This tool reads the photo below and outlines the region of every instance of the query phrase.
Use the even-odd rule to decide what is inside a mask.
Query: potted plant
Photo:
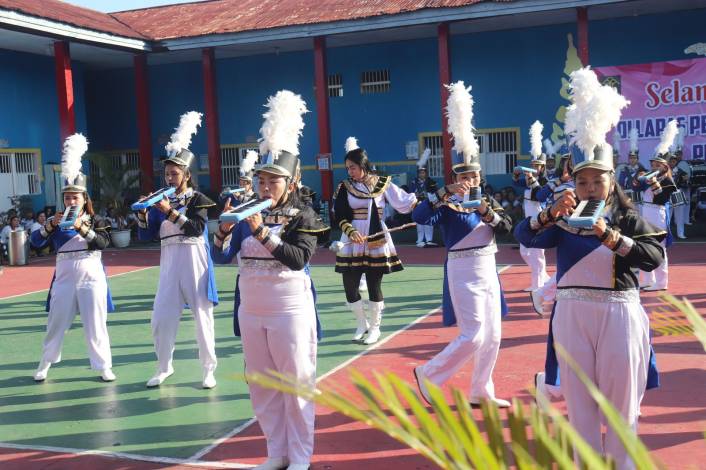
[[[110,220],[113,227],[111,231],[111,237],[113,245],[118,248],[123,248],[129,246],[131,237],[131,227],[135,222],[129,219],[130,212],[129,205],[125,203],[127,195],[136,191],[135,185],[139,180],[139,171],[135,169],[116,168],[109,157],[102,155],[91,155],[88,160],[98,168],[99,182],[96,186],[99,190],[98,201],[101,208],[105,210],[106,215]]]

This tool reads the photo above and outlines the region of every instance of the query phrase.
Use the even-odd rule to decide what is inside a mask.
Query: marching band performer
[[[437,184],[433,179],[428,177],[428,172],[426,164],[431,154],[431,150],[426,148],[417,163],[417,176],[412,182],[409,187],[409,192],[415,194],[418,201],[424,200],[427,194],[437,192]],[[416,228],[417,232],[417,237],[416,246],[420,248],[437,246],[433,241],[434,226],[430,225],[425,225],[417,224]]]
[[[253,190],[253,169],[258,159],[258,153],[252,150],[248,150],[243,160],[240,165],[239,172],[239,188],[245,190],[237,193],[231,193],[226,190],[223,194],[226,197],[223,197],[221,202],[224,203],[229,200],[229,204],[232,206],[236,206],[247,202],[256,198],[256,194]]]
[[[558,170],[562,171],[553,180],[549,180],[547,184],[538,189],[534,188],[531,197],[535,200],[544,202],[547,205],[551,205],[560,198],[563,193],[567,190],[571,190],[575,188],[573,177],[573,162],[571,156],[567,149],[562,146],[566,151],[562,151]],[[531,299],[534,310],[541,318],[545,313],[544,303],[554,304],[556,292],[556,274],[554,274],[541,286],[537,289],[531,292]]]
[[[601,416],[598,406],[579,379],[564,359],[559,358],[557,367],[554,343],[560,344],[617,409],[628,423],[636,430],[639,404],[647,385],[650,354],[648,319],[640,303],[637,277],[631,272],[634,267],[649,271],[656,268],[664,258],[660,241],[664,235],[639,216],[616,183],[613,171],[610,145],[605,142],[605,133],[619,121],[620,109],[629,103],[612,88],[601,85],[593,72],[586,68],[571,73],[572,101],[566,116],[566,131],[586,158],[574,168],[575,190],[567,190],[558,201],[535,217],[525,219],[515,228],[515,236],[525,245],[547,248],[556,247],[558,291],[550,326],[547,383],[557,385],[557,371],[561,369],[561,385],[566,400],[570,422],[594,449],[613,457],[620,469],[633,468],[632,463],[618,437],[610,427],[603,442],[601,434]],[[567,223],[577,203],[586,200],[602,200],[607,205],[590,229],[575,228]]]
[[[511,403],[495,396],[492,374],[499,350],[501,335],[502,294],[495,259],[496,251],[495,234],[509,233],[513,222],[491,195],[483,195],[477,209],[464,209],[461,205],[464,194],[472,188],[481,188],[481,169],[478,157],[478,144],[472,132],[472,97],[462,81],[449,85],[450,95],[447,108],[450,132],[454,133],[454,150],[464,155],[464,162],[453,166],[454,183],[441,189],[416,207],[411,215],[416,223],[441,225],[448,256],[446,271],[453,310],[460,329],[459,335],[430,361],[415,368],[414,373],[423,398],[430,402],[425,380],[440,386],[451,378],[469,359],[475,359],[470,391],[470,404],[477,405],[483,400],[489,400],[501,407],[509,407]]]
[[[557,148],[549,138],[545,138],[543,142],[544,143],[546,159],[545,172],[545,176],[548,181],[557,178],[556,156]]]
[[[154,301],[151,325],[158,365],[155,375],[147,381],[147,387],[157,387],[173,374],[173,353],[179,324],[185,303],[190,308],[195,320],[199,357],[203,374],[202,387],[209,389],[217,386],[214,374],[217,364],[215,341],[213,307],[219,302],[207,236],[207,211],[216,204],[193,187],[193,175],[190,168],[195,156],[188,148],[192,136],[201,122],[201,114],[191,111],[181,116],[179,127],[175,131],[166,147],[169,157],[164,160],[165,181],[169,187],[176,188],[175,195],[161,200],[150,208],[137,212],[138,222],[138,235],[141,240],[151,240],[159,236],[161,242],[160,273],[157,293]]]
[[[630,151],[628,155],[628,163],[618,174],[617,172],[619,184],[624,191],[636,192],[639,185],[637,178],[639,174],[646,171],[645,167],[639,162],[638,131],[634,126],[629,133],[630,147]],[[639,201],[632,201],[635,203]]]
[[[663,261],[657,269],[640,272],[641,284],[648,291],[655,291],[666,290],[668,286],[668,262],[667,249],[671,244],[669,204],[671,195],[676,189],[668,162],[669,148],[672,144],[678,131],[676,120],[671,120],[663,132],[660,143],[655,150],[655,154],[650,160],[653,172],[658,172],[657,176],[652,177],[641,185],[642,195],[642,215],[646,221],[668,235],[663,241],[664,253]]]
[[[378,176],[373,170],[365,150],[358,147],[356,138],[349,138],[346,143],[346,155],[344,160],[349,177],[340,183],[336,191],[335,210],[335,219],[343,233],[342,238],[343,246],[337,254],[335,271],[342,274],[347,303],[357,319],[357,328],[352,339],[367,344],[372,344],[378,341],[381,334],[380,329],[384,300],[381,286],[383,275],[402,270],[403,266],[397,255],[396,251],[383,219],[384,208],[388,203],[397,211],[404,214],[411,212],[417,201],[415,195],[406,192],[394,184],[389,176]],[[360,279],[364,273],[366,277],[369,300],[369,319],[366,314],[359,290]]]
[[[33,231],[29,240],[34,248],[41,249],[51,244],[57,253],[55,274],[50,287],[47,303],[47,332],[44,340],[42,357],[34,377],[34,381],[44,381],[52,364],[60,362],[62,345],[65,333],[70,327],[77,312],[80,314],[86,340],[91,368],[100,371],[102,380],[108,382],[116,379],[112,369],[112,360],[107,325],[107,313],[114,310],[104,268],[101,259],[101,251],[110,245],[110,225],[95,215],[86,185],[86,178],[81,172],[81,157],[87,151],[88,143],[83,135],[75,134],[65,139],[62,156],[63,200],[66,211],[76,210],[75,222],[67,229],[60,228],[59,224],[64,214],[60,211],[47,221],[40,230]]]
[[[230,263],[237,254],[239,269],[235,299],[235,333],[242,338],[247,374],[264,374],[271,370],[294,377],[302,383],[314,384],[316,377],[317,338],[320,332],[315,306],[316,293],[308,271],[308,264],[316,248],[318,237],[327,235],[328,229],[314,211],[300,202],[297,196],[297,184],[300,179],[300,162],[298,156],[298,140],[304,125],[302,114],[307,111],[303,99],[290,91],[282,90],[268,100],[268,109],[262,129],[261,155],[267,155],[267,161],[256,169],[258,198],[272,200],[270,208],[263,213],[257,212],[237,224],[221,222],[212,250],[215,260],[220,263]],[[272,470],[283,468],[291,470],[307,470],[313,452],[314,436],[314,403],[249,383],[251,399],[255,414],[266,437],[268,459],[255,469]],[[231,241],[227,248],[223,248],[227,237]]]
[[[679,127],[679,131],[674,143],[672,155],[669,160],[674,166],[672,169],[674,181],[678,191],[684,195],[682,203],[674,206],[674,214],[675,224],[677,228],[677,237],[681,239],[686,239],[684,232],[684,226],[689,225],[691,192],[690,185],[690,180],[692,176],[692,168],[683,158],[683,152],[685,133],[685,127]]]
[[[525,172],[524,178],[520,179],[520,169],[516,168],[512,174],[516,184],[522,184],[524,190],[523,209],[525,217],[531,217],[536,215],[543,209],[543,202],[532,197],[533,191],[548,183],[545,171],[546,155],[542,153],[542,133],[543,126],[539,121],[535,121],[530,128],[531,154],[532,159],[530,163],[532,168],[536,171],[536,176],[529,172]],[[544,250],[526,247],[520,244],[520,256],[530,268],[531,285],[526,291],[532,292],[542,287],[549,279],[546,270],[546,262]]]

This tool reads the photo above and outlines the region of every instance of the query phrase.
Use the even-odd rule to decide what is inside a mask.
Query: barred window
[[[343,97],[343,87],[342,78],[341,74],[332,74],[328,76],[328,97]]]
[[[248,150],[258,150],[258,145],[255,143],[251,144],[229,145],[221,145],[221,157],[222,183],[224,187],[236,187],[239,185],[240,173],[239,171],[240,163],[245,157]]]
[[[391,83],[389,69],[381,69],[383,70],[367,71],[363,72],[361,76],[361,84],[360,86],[361,94],[384,93],[389,92]]]

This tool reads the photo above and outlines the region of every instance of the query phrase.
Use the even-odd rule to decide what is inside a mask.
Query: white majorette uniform
[[[154,207],[146,214],[138,212],[138,233],[141,240],[160,239],[161,247],[159,284],[153,307],[152,330],[156,353],[159,364],[158,373],[171,374],[173,370],[172,363],[176,337],[181,316],[185,305],[191,310],[195,320],[200,363],[204,372],[213,372],[217,366],[213,311],[213,307],[219,303],[207,236],[207,209],[216,205],[202,194],[189,188],[182,194],[170,200],[172,211],[168,216]]]
[[[460,334],[430,361],[416,369],[417,378],[422,384],[424,378],[437,385],[445,384],[469,359],[473,358],[474,364],[470,387],[470,398],[472,403],[477,403],[482,399],[496,400],[492,374],[498,353],[501,337],[502,294],[499,281],[495,257],[497,250],[495,234],[509,233],[513,222],[496,201],[487,195],[483,196],[490,209],[484,218],[474,209],[463,209],[456,197],[451,197],[443,188],[417,206],[411,214],[416,223],[441,225],[448,254],[447,264],[448,288]]]
[[[353,341],[363,340],[365,344],[373,344],[379,339],[381,319],[384,303],[381,285],[383,275],[403,270],[403,266],[397,255],[391,236],[387,231],[383,216],[386,205],[390,204],[399,213],[410,213],[417,202],[415,194],[406,192],[394,184],[389,176],[368,175],[365,182],[357,182],[349,178],[340,183],[336,192],[335,209],[335,219],[342,231],[341,241],[344,245],[337,254],[335,271],[343,275],[347,303],[356,317],[358,325]],[[365,273],[368,290],[370,312],[368,319],[358,289],[359,278]],[[378,233],[361,244],[350,242],[350,237],[355,231],[364,237]],[[367,331],[367,337],[363,338]]]
[[[537,217],[525,219],[515,229],[515,237],[526,245],[547,248],[557,247],[557,298],[551,322],[546,374],[548,385],[558,385],[557,358],[553,351],[553,343],[560,343],[619,411],[633,429],[637,429],[637,415],[641,399],[648,384],[648,371],[650,362],[649,321],[640,302],[637,279],[630,269],[636,267],[646,270],[654,269],[661,263],[663,252],[659,242],[666,234],[647,223],[633,210],[611,211],[604,216],[608,226],[621,231],[620,241],[613,250],[603,245],[591,230],[573,229],[562,219],[542,226]],[[563,360],[559,358],[562,391],[567,403],[570,421],[581,435],[595,448],[613,456],[621,469],[627,458],[624,448],[610,427],[603,447],[601,436],[601,420],[597,407],[584,386]]]
[[[571,227],[564,216],[555,220],[549,207],[536,217],[524,219],[515,230],[515,237],[527,247],[557,248],[557,294],[551,324],[551,346],[561,345],[584,373],[612,403],[628,424],[636,431],[639,404],[647,386],[650,359],[649,320],[640,303],[638,281],[631,268],[652,270],[660,264],[663,254],[656,231],[631,208],[623,205],[615,190],[612,148],[604,140],[605,134],[619,122],[620,110],[629,103],[612,88],[600,84],[594,72],[586,68],[571,73],[572,104],[567,112],[565,131],[571,138],[576,155],[583,154],[584,160],[574,167],[573,175],[578,184],[576,194],[595,194],[597,190],[607,190],[607,207],[600,215],[607,226],[599,239],[593,226],[586,229]],[[567,405],[570,422],[581,436],[597,451],[613,457],[619,469],[630,469],[634,466],[615,431],[609,427],[604,440],[602,434],[602,417],[598,405],[564,358],[560,357],[558,361],[561,372],[561,386]],[[591,182],[600,174],[600,182],[592,189],[582,181],[581,171],[591,171]],[[547,367],[547,381],[553,372]]]
[[[533,197],[537,190],[547,183],[545,167],[546,163],[546,156],[542,151],[542,139],[541,134],[543,126],[539,121],[535,121],[530,128],[531,154],[532,158],[531,165],[538,171],[535,175],[527,173],[521,177],[516,171],[513,178],[523,192],[523,209],[525,217],[535,216],[542,210],[544,202]],[[549,278],[546,271],[546,262],[544,250],[528,248],[520,244],[520,255],[529,267],[531,280],[530,286],[527,290],[534,291],[542,287]]]
[[[670,196],[677,189],[671,177],[667,174],[658,175],[655,185],[649,186],[643,182],[642,191],[642,215],[646,221],[668,235],[661,241],[664,248],[664,256],[663,261],[657,269],[648,272],[640,271],[640,285],[651,291],[656,290],[664,290],[668,288],[668,264],[667,249],[672,243],[670,227]],[[650,159],[663,162],[666,166],[666,160],[658,156]]]
[[[544,250],[540,249],[526,247],[520,243],[520,255],[525,262],[530,268],[530,273],[531,281],[529,290],[533,291],[542,287],[549,279],[546,269],[546,260]],[[537,200],[534,196],[541,187],[545,185],[547,181],[542,172],[535,177],[532,175],[522,177],[515,181],[517,185],[523,187],[523,209],[525,217],[535,216],[543,209],[543,201]],[[544,164],[544,159],[536,159],[537,162]]]
[[[287,205],[264,214],[264,222],[269,234],[262,242],[254,238],[247,223],[241,222],[231,231],[229,248],[222,252],[219,240],[211,250],[216,263],[229,263],[237,255],[239,269],[234,317],[236,335],[241,336],[247,374],[266,374],[270,369],[294,377],[300,382],[314,385],[316,378],[317,338],[320,332],[315,309],[315,290],[309,274],[308,263],[316,248],[317,236],[328,232],[311,208]],[[285,458],[292,463],[308,463],[313,453],[314,435],[314,404],[291,395],[264,388],[252,382],[248,385],[255,414],[267,439],[267,453],[269,458]]]
[[[194,315],[199,356],[204,378],[203,388],[212,388],[216,385],[213,375],[217,365],[213,310],[219,301],[207,235],[208,210],[216,204],[200,192],[188,188],[182,193],[169,198],[171,209],[167,215],[155,207],[137,213],[138,219],[138,235],[141,240],[152,240],[159,237],[161,247],[159,283],[154,302],[151,325],[158,365],[157,373],[147,383],[148,387],[158,386],[173,373],[173,354],[180,320],[185,304]],[[165,164],[169,163],[188,169],[194,155],[188,149],[183,149],[176,155],[165,160]]]
[[[81,222],[80,229],[63,230],[57,225],[52,224],[52,219],[48,220],[42,228],[33,232],[30,238],[31,245],[39,250],[51,244],[56,252],[56,268],[47,300],[47,331],[43,346],[42,358],[34,377],[38,382],[46,379],[48,370],[52,364],[60,362],[62,345],[65,333],[71,326],[76,314],[80,314],[92,369],[100,371],[104,381],[116,380],[111,370],[112,362],[107,325],[107,313],[114,310],[104,267],[101,260],[101,251],[110,245],[110,226],[105,220],[84,213],[80,218]],[[72,174],[66,172],[67,161],[77,158],[79,170],[81,157],[87,148],[86,138],[78,133],[67,138],[63,148],[62,169],[65,179],[62,193],[82,193],[88,198],[85,176],[79,172]]]
[[[235,298],[235,334],[242,337],[246,374],[268,375],[272,371],[288,376],[303,385],[314,386],[316,379],[317,339],[320,331],[315,308],[316,295],[307,264],[316,250],[318,236],[326,236],[329,230],[311,208],[294,199],[296,190],[283,194],[274,203],[276,207],[261,212],[262,223],[253,229],[246,219],[231,228],[229,233],[223,233],[224,225],[220,225],[212,250],[217,262],[230,262],[237,255],[239,269]],[[313,452],[315,407],[313,403],[295,396],[262,387],[250,381],[248,385],[254,411],[267,441],[267,461],[255,468],[259,470],[273,470],[283,468],[294,470],[308,470]],[[267,161],[255,170],[264,180],[258,195],[273,197],[266,186],[272,175],[284,178],[288,187],[300,182],[300,164],[298,156],[298,138],[304,125],[300,115],[307,111],[302,97],[283,89],[268,99],[260,149]],[[222,249],[229,237],[230,247]]]

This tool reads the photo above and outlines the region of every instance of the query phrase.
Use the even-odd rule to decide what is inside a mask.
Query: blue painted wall
[[[409,41],[334,48],[327,50],[328,72],[342,74],[344,95],[329,100],[334,163],[341,163],[345,138],[355,135],[374,161],[404,161],[404,143],[417,139],[418,132],[441,131],[436,38]],[[463,80],[472,86],[475,100],[475,125],[479,128],[520,127],[522,155],[527,155],[529,150],[528,129],[537,118],[545,125],[545,135],[549,135],[557,108],[568,103],[559,95],[570,33],[576,46],[576,24],[570,23],[552,26],[451,36],[452,80]],[[226,144],[244,143],[258,135],[265,98],[282,87],[302,94],[309,107],[301,147],[303,164],[312,166],[318,147],[313,82],[313,52],[305,51],[218,60],[217,69],[221,143]],[[706,19],[706,9],[683,12],[591,22],[589,31],[590,53],[593,66],[623,64],[688,58],[682,53],[685,47],[700,40],[699,27]],[[91,72],[88,89],[91,139],[106,148],[137,147],[133,75],[131,70]],[[203,87],[200,62],[149,67],[153,141],[155,155],[163,155],[163,146],[183,111],[194,109],[203,111]],[[385,68],[390,70],[391,88],[389,93],[361,95],[359,89],[361,72]],[[304,182],[320,192],[320,179],[317,171],[305,171]],[[207,153],[205,130],[194,139],[193,150],[200,154]],[[494,186],[507,184],[509,177],[489,177]],[[414,166],[386,168],[391,172],[407,170],[411,176]],[[335,181],[345,177],[343,170],[335,170]]]
[[[0,115],[0,138],[7,140],[11,148],[39,148],[42,153],[42,164],[50,162],[61,163],[61,149],[58,106],[55,80],[54,61],[53,57],[29,54],[0,49],[0,63],[4,64],[0,77],[0,101],[4,110]],[[82,64],[74,61],[72,65],[74,90],[76,126],[78,132],[86,133],[86,124],[84,84],[84,68]],[[38,210],[46,204],[42,195],[32,197],[34,209]]]

